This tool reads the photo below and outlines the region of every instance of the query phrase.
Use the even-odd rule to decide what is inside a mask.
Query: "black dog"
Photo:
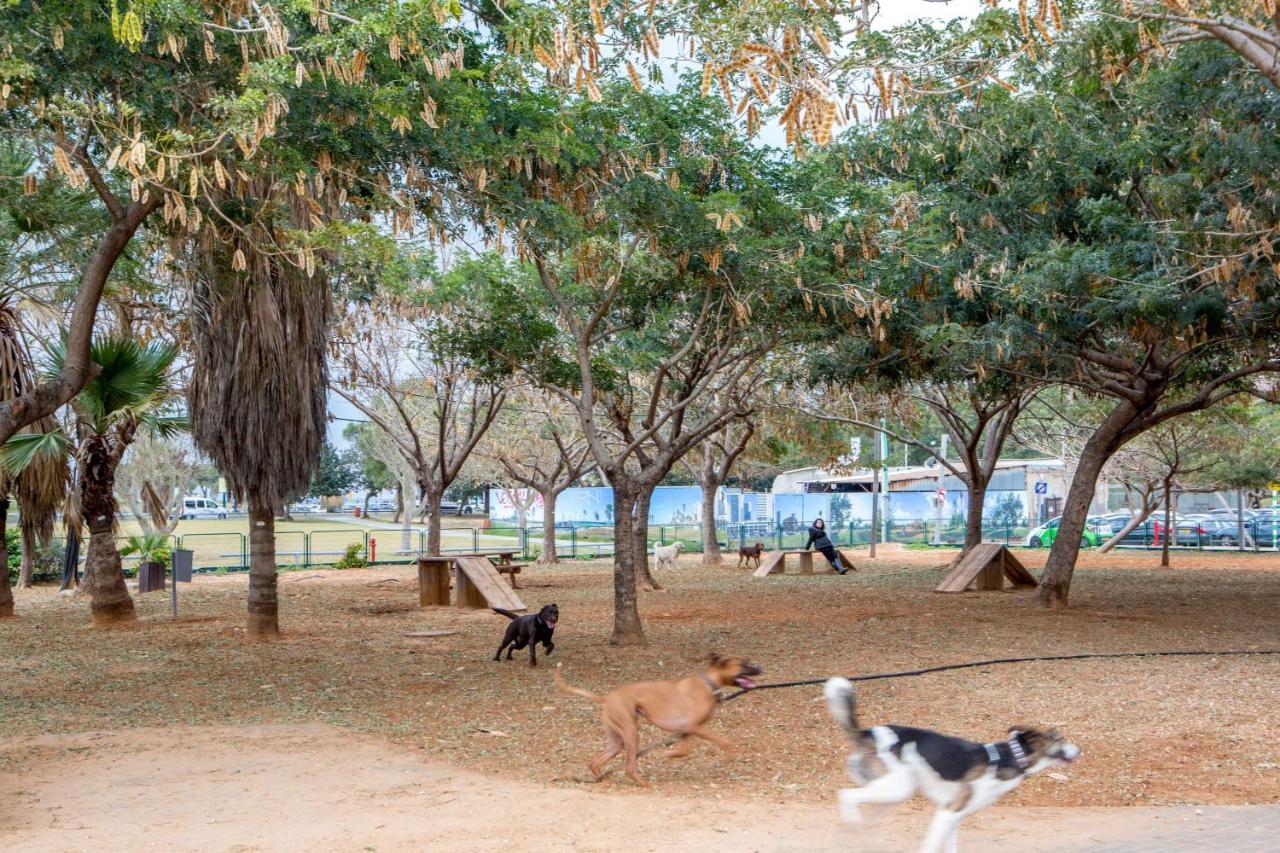
[[[500,660],[503,650],[507,649],[507,660],[511,660],[514,651],[528,646],[530,651],[530,667],[537,667],[536,650],[537,644],[541,643],[548,655],[555,649],[552,639],[559,615],[558,606],[554,603],[543,606],[537,614],[519,615],[503,608],[492,608],[495,612],[512,620],[507,629],[501,644],[492,660]]]

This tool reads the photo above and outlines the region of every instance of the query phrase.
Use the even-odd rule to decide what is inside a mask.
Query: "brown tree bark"
[[[648,526],[649,508],[652,496],[652,487],[644,487],[637,496],[635,503],[635,515],[632,532],[632,543],[637,579],[645,584],[651,591],[666,591],[652,574],[649,561]]]
[[[647,642],[639,614],[636,586],[636,569],[633,542],[635,498],[631,493],[621,490],[614,484],[614,625],[610,643],[616,646],[646,646]]]
[[[1173,509],[1171,505],[1171,477],[1165,477],[1163,481],[1164,513],[1164,527],[1162,539],[1161,568],[1170,568],[1170,554],[1171,540],[1176,541],[1177,531],[1173,529]]]
[[[1121,430],[1136,414],[1135,408],[1128,402],[1119,404],[1088,440],[1080,455],[1063,510],[1057,534],[1048,556],[1037,594],[1037,600],[1041,607],[1067,607],[1070,585],[1088,515],[1101,471],[1118,447]]]
[[[18,583],[18,588],[30,588],[33,584],[33,571],[36,554],[36,533],[32,530],[28,530],[26,525],[20,525],[21,535],[20,539],[21,547],[21,559]]]
[[[972,481],[968,490],[968,504],[966,510],[966,530],[965,539],[962,555],[967,553],[976,546],[982,543],[983,533],[983,512],[986,492],[989,478],[979,475],[970,477]]]
[[[431,484],[419,484],[423,491],[423,513],[426,524],[426,535],[425,548],[427,554],[440,555],[442,522],[441,515],[441,506],[443,490],[432,487]]]
[[[15,607],[9,572],[6,547],[4,554],[4,563],[0,570],[0,619],[12,618],[15,614]],[[9,505],[9,499],[5,498],[0,501],[0,543],[4,543]]]
[[[558,496],[558,492],[551,490],[542,493],[543,507],[543,525],[542,548],[538,558],[538,563],[546,565],[559,563],[556,539],[556,517],[555,506]]]
[[[134,604],[125,584],[121,560],[113,535],[113,521],[116,511],[114,492],[114,472],[119,459],[107,435],[92,435],[84,440],[81,452],[82,461],[80,475],[81,504],[90,535],[86,559],[86,579],[90,579],[91,611],[95,627],[104,627],[137,619]]]
[[[248,608],[246,627],[246,640],[259,641],[273,640],[279,638],[278,607],[278,578],[275,556],[274,523],[275,513],[273,508],[251,495],[249,499],[250,531],[249,535],[250,557]]]
[[[702,522],[702,564],[710,566],[722,564],[723,560],[717,533],[715,511],[715,499],[718,486],[708,486],[703,483],[701,512]]]

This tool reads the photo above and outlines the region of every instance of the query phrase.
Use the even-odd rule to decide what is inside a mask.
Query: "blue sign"
[[[1048,485],[1047,481],[1036,481],[1034,487],[1034,493],[1038,495],[1047,495]]]

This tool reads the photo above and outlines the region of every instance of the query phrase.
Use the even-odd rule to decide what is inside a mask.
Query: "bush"
[[[19,529],[15,526],[6,526],[5,533],[5,538],[7,553],[7,565],[11,584],[15,584],[18,578],[21,564],[21,538]]]
[[[358,542],[353,542],[347,546],[344,556],[333,564],[335,569],[358,568],[365,567],[368,563],[364,555],[364,547],[362,543]]]

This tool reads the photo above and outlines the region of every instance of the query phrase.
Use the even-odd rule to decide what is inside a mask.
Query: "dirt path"
[[[927,817],[919,803],[903,807],[868,831],[839,828],[833,807],[781,802],[749,802],[723,797],[711,786],[700,797],[628,792],[604,793],[570,781],[531,786],[428,762],[412,752],[377,739],[322,725],[263,726],[191,727],[16,738],[0,741],[0,845],[7,851],[135,850],[264,851],[480,851],[564,847],[577,851],[836,851],[856,849],[881,853],[913,849]],[[1095,849],[1107,842],[1129,847],[1128,839],[1170,839],[1160,849],[1233,850],[1256,849],[1222,837],[1223,824],[1259,832],[1278,821],[1273,807],[1206,809],[993,809],[972,819],[962,835],[964,848],[1060,851]]]

